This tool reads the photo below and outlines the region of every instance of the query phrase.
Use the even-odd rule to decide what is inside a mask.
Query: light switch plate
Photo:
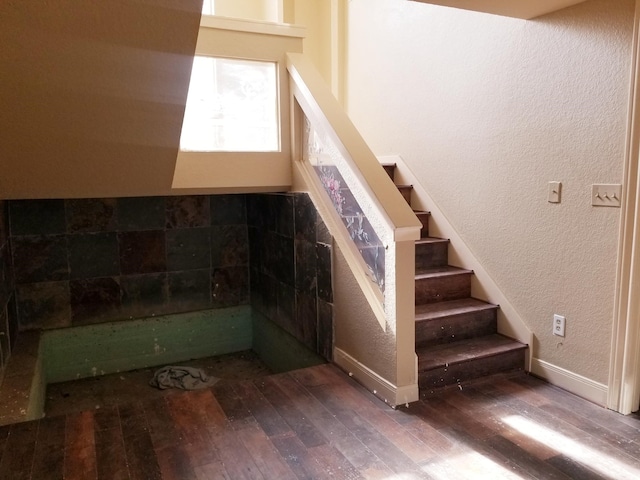
[[[561,203],[561,190],[562,184],[558,181],[550,181],[548,185],[548,203]]]
[[[622,184],[592,184],[592,205],[594,206],[621,207]]]

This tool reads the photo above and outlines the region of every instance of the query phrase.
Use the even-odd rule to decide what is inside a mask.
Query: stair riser
[[[429,236],[429,219],[430,215],[428,214],[419,214],[417,216],[422,225],[421,236],[421,238],[425,238]]]
[[[394,180],[394,176],[396,167],[395,165],[383,165],[383,167],[385,171],[391,179],[392,180]]]
[[[416,345],[418,348],[428,346],[440,345],[466,339],[497,333],[497,314],[496,309],[490,309],[486,310],[444,317],[426,321],[420,321],[416,322]]]
[[[471,293],[471,273],[461,273],[455,275],[416,279],[415,286],[415,304],[417,305],[449,300],[455,300],[469,297]]]
[[[437,267],[446,266],[448,263],[448,242],[439,242],[437,243],[431,243],[423,244],[417,243],[415,247],[415,256],[416,270]]]
[[[411,206],[411,195],[413,188],[412,186],[398,186],[398,189],[407,203],[407,204]]]
[[[440,388],[452,385],[460,384],[464,389],[464,383],[481,377],[523,368],[525,359],[525,349],[520,349],[499,354],[485,358],[481,358],[441,367],[427,371],[419,372],[418,377],[419,388],[422,395],[427,395]]]

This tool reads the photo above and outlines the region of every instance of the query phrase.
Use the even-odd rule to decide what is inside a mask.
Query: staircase
[[[497,333],[497,312],[499,307],[470,297],[472,271],[448,265],[448,252],[449,240],[429,236],[429,212],[415,211],[423,226],[420,239],[416,241],[415,313],[416,352],[418,356],[418,381],[421,398],[433,394],[443,387],[458,385],[461,389],[464,382],[481,377],[512,370],[522,369],[525,364],[525,351],[527,346]],[[397,185],[401,193],[410,205],[412,186]],[[395,164],[382,165],[394,181]]]

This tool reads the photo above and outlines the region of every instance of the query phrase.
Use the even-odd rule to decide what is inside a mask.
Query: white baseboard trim
[[[607,406],[608,389],[607,385],[602,384],[580,375],[557,366],[536,358],[532,358],[531,365],[531,373],[544,379],[550,383],[557,386],[594,403],[603,406]]]
[[[419,400],[419,392],[417,383],[412,385],[399,387],[386,380],[376,373],[339,348],[334,348],[334,362],[341,368],[363,385],[375,395],[386,403],[393,407],[403,404],[407,404]]]

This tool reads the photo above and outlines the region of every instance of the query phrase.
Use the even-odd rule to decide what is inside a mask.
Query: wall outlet
[[[563,316],[556,314],[554,314],[553,321],[553,334],[559,336],[564,337],[565,335],[565,330],[566,318]]]

